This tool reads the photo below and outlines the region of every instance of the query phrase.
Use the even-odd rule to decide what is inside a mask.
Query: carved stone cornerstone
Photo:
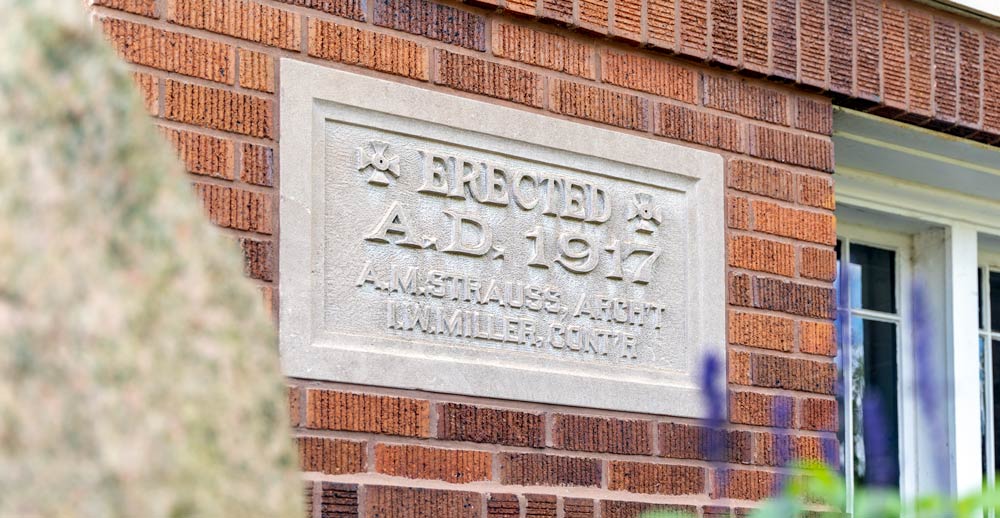
[[[707,350],[722,355],[725,343],[725,305],[723,160],[719,155],[637,136],[289,60],[281,60],[280,235],[280,344],[284,370],[290,376],[568,405],[691,416],[703,415],[697,384],[698,362]]]

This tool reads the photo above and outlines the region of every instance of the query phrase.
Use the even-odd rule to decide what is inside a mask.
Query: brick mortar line
[[[233,141],[234,145],[241,145],[245,143],[265,146],[274,149],[275,154],[277,154],[277,140],[267,139],[267,138],[228,132],[216,129],[173,120],[158,116],[154,118],[152,122],[156,125],[167,129],[180,130],[201,135]],[[239,173],[234,171],[234,182]],[[277,160],[275,160],[275,167],[277,167]],[[271,189],[271,187],[257,186]]]
[[[812,287],[823,288],[834,290],[835,288],[832,283],[808,278],[797,278],[785,277],[778,274],[773,274],[769,272],[756,271],[730,265],[732,272],[739,274],[747,274],[756,278],[763,278],[787,282],[793,282],[796,284]]]
[[[727,194],[744,198],[750,201],[755,201],[768,202],[785,208],[796,209],[803,212],[807,212],[820,215],[835,216],[835,210],[828,209],[802,204],[796,201],[787,201],[769,197],[760,194],[744,191],[740,191],[727,186]],[[743,230],[735,228],[731,230]],[[825,245],[822,243],[816,243],[820,245]],[[826,245],[832,247],[833,245]]]
[[[797,250],[805,248],[814,248],[833,252],[836,246],[804,241],[789,237],[770,234],[757,230],[747,230],[735,228],[730,228],[730,232],[726,237],[726,243],[730,242],[735,237],[751,237],[766,241],[794,246]]]
[[[239,175],[237,170],[236,178],[231,180],[188,172],[186,172],[188,178],[192,183],[196,183],[226,187],[237,188],[244,191],[270,195],[278,195],[277,190],[272,187],[262,186],[244,182],[238,179]]]
[[[778,349],[771,349],[749,345],[729,342],[727,345],[730,352],[745,352],[753,354],[779,357],[787,359],[796,359],[812,361],[822,363],[829,363],[836,364],[836,357],[792,351],[785,351]]]

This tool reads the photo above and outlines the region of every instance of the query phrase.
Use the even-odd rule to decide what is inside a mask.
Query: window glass
[[[978,304],[979,316],[979,330],[985,330],[984,314],[985,312],[984,304],[985,300],[982,292],[983,284],[983,268],[977,268],[977,275]]]
[[[896,313],[895,286],[895,252],[868,246],[852,243],[850,247],[851,279],[851,307],[890,313]],[[1000,275],[997,282],[1000,283]]]
[[[1000,372],[1000,340],[992,340],[992,370],[993,374],[992,385],[992,390],[994,405],[1000,400],[1000,376],[996,375]],[[1000,443],[1000,415],[994,409],[993,416],[994,425],[993,432],[994,444]],[[994,455],[994,472],[1000,471],[1000,461],[996,460],[998,456]]]
[[[854,441],[855,481],[862,484],[891,481],[898,485],[899,475],[899,452],[897,375],[897,331],[895,323],[852,317],[852,350],[851,354],[853,399],[852,405],[855,418]]]

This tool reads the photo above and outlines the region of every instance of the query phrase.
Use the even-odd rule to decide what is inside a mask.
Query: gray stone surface
[[[280,331],[283,365],[287,375],[520,400],[691,416],[703,414],[696,386],[696,366],[704,350],[722,352],[725,339],[723,163],[719,155],[477,101],[283,59],[281,66],[281,138]]]

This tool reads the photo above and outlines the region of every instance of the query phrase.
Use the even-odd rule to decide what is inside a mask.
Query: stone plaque
[[[698,363],[706,350],[723,354],[725,338],[723,163],[719,155],[511,108],[288,60],[281,61],[280,337],[283,366],[290,376],[569,405],[692,416],[703,413],[697,385]]]

